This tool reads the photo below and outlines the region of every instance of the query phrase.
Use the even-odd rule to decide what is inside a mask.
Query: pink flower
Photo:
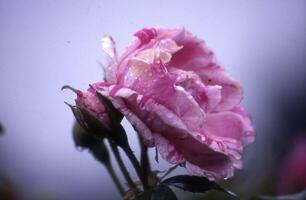
[[[293,147],[284,161],[281,163],[280,168],[278,174],[277,189],[279,194],[290,194],[299,192],[305,189],[306,189],[306,155],[305,157],[306,149],[306,137],[298,137],[293,143]]]
[[[102,46],[105,52],[109,55],[110,61],[106,70],[106,82],[97,83],[92,86],[103,95],[108,96],[116,108],[120,110],[136,129],[143,138],[147,146],[156,147],[163,158],[174,164],[183,164],[191,174],[205,176],[213,180],[231,177],[234,170],[242,167],[241,157],[244,147],[254,141],[255,134],[249,116],[240,105],[242,97],[242,90],[238,82],[232,79],[218,64],[213,52],[207,48],[203,41],[195,37],[183,28],[176,29],[144,28],[134,34],[136,39],[125,51],[121,57],[117,57],[114,40],[109,36],[105,36],[102,40]]]

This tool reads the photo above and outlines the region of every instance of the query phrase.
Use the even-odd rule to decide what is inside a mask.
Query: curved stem
[[[180,164],[177,164],[173,166],[168,169],[164,175],[160,177],[160,180],[164,179],[164,178],[177,168],[179,165]]]
[[[103,140],[101,141],[97,140],[96,142],[92,144],[89,148],[90,152],[91,152],[95,159],[105,166],[107,170],[114,182],[121,195],[124,196],[124,189],[120,181],[113,168],[110,158],[109,154],[108,149],[105,144]]]
[[[145,174],[147,175],[151,174],[151,170],[150,161],[148,157],[148,149],[144,144],[142,139],[139,135],[139,141],[141,149],[141,158],[140,160],[141,166]]]
[[[112,179],[116,186],[122,196],[124,195],[124,189],[120,182],[120,181],[113,168],[111,164],[110,163],[105,165],[109,174],[110,174]]]
[[[109,143],[115,157],[122,172],[130,188],[137,191],[138,189],[134,182],[130,176],[130,175],[123,161],[118,148],[113,142],[109,140]]]
[[[135,169],[138,176],[139,177],[144,189],[145,190],[149,189],[148,181],[148,177],[147,176],[143,171],[138,161],[133,152],[129,146],[128,146],[124,148],[123,149],[130,160],[132,164]]]

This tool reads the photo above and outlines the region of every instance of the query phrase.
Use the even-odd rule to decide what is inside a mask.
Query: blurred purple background
[[[265,176],[259,176],[259,170],[271,168],[278,159],[278,155],[287,151],[287,142],[291,141],[295,133],[306,131],[306,1],[301,0],[281,1],[170,1],[117,1],[89,0],[85,1],[35,0],[0,0],[0,88],[1,92],[0,123],[4,125],[6,133],[0,137],[0,173],[8,177],[18,189],[18,193],[26,199],[44,195],[52,196],[56,199],[115,199],[119,196],[105,169],[86,152],[79,152],[75,149],[71,135],[71,129],[74,118],[69,109],[64,105],[63,101],[73,102],[73,93],[60,91],[61,86],[68,84],[81,89],[86,89],[88,84],[102,79],[102,71],[97,62],[104,62],[104,57],[101,50],[100,39],[105,32],[115,38],[120,53],[131,40],[133,32],[143,27],[150,26],[179,27],[183,25],[194,34],[206,41],[207,45],[213,49],[222,65],[243,85],[245,93],[244,104],[253,117],[257,133],[257,142],[249,147],[245,155],[245,169],[236,176],[241,185],[240,190],[247,190],[251,184],[255,191],[260,191],[260,185]],[[137,147],[137,140],[129,124],[125,121],[125,126],[128,130],[131,143]],[[166,169],[167,165],[163,163],[159,165],[154,164],[155,168]],[[272,149],[276,149],[277,154],[268,154]]]

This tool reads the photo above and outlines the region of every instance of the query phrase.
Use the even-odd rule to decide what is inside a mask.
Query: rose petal
[[[116,51],[116,47],[115,42],[111,36],[107,35],[106,35],[102,37],[101,42],[103,51],[112,59],[113,59],[117,56]]]
[[[189,137],[183,139],[179,139],[171,140],[176,148],[178,152],[182,154],[184,159],[186,160],[186,167],[191,173],[191,174],[204,176],[204,175],[212,179],[218,178],[218,179],[222,178],[226,178],[232,175],[234,168],[230,157],[222,153],[217,152],[193,138],[193,137],[189,136]]]
[[[179,164],[185,162],[185,160],[182,154],[179,153],[176,149],[169,141],[159,134],[154,134],[155,144],[157,148],[163,159],[167,160],[169,163],[174,164]]]
[[[153,28],[144,28],[140,30],[135,33],[134,32],[134,36],[135,36],[140,40],[142,44],[146,44],[147,43],[151,41],[149,40],[151,40],[157,36],[157,33],[155,29]]]
[[[215,109],[219,111],[224,110],[228,110],[239,104],[242,98],[242,91],[240,85],[235,81],[218,65],[213,53],[210,49],[208,49],[203,41],[193,36],[188,32],[183,31],[183,32],[177,35],[174,39],[179,46],[183,46],[183,48],[174,54],[173,54],[171,62],[169,63],[169,67],[178,68],[187,71],[192,71],[199,75],[205,85],[219,85],[223,88],[221,92],[222,96],[220,104]]]
[[[241,140],[244,135],[245,131],[243,121],[241,117],[233,112],[227,111],[223,111],[225,112],[211,113],[207,114],[206,119],[206,121],[203,129],[206,134],[208,134],[220,137],[230,138],[238,140],[238,141]]]
[[[207,112],[213,111],[218,104],[220,103],[221,99],[221,86],[217,85],[205,86],[201,80],[198,75],[191,71],[187,72],[183,70],[181,70],[170,68],[171,73],[173,73],[177,74],[176,85],[179,85],[183,87],[197,102],[201,107],[201,108]]]
[[[254,142],[255,140],[255,132],[254,128],[252,124],[252,121],[249,114],[245,110],[242,106],[237,106],[231,110],[233,112],[239,115],[240,115],[241,119],[243,123],[244,129],[245,130],[244,133],[242,140],[243,145],[245,146],[249,144]]]
[[[240,103],[243,97],[243,92],[241,87],[239,83],[233,80],[224,70],[220,68],[216,68],[212,67],[213,68],[202,69],[197,72],[201,78],[204,83],[208,85],[219,85],[222,87],[221,92],[221,100],[219,104],[215,109],[215,111],[223,111],[232,109]]]

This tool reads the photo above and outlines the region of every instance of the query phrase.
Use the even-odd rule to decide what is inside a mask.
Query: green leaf
[[[302,191],[302,192],[290,195],[280,196],[274,196],[276,197],[270,196],[257,196],[250,199],[251,200],[306,200],[306,190]]]
[[[179,166],[179,164],[177,164],[169,168],[161,178],[162,179],[163,179],[167,176]]]
[[[163,183],[170,186],[176,187],[183,190],[196,193],[204,193],[210,190],[216,190],[227,193],[229,195],[233,197],[238,198],[236,194],[223,188],[216,183],[212,181],[210,181],[206,178],[204,177],[185,175],[179,175],[177,176],[171,177],[167,179],[162,182]]]
[[[173,191],[166,185],[165,184],[161,184],[152,189],[147,191],[145,191],[139,195],[134,198],[133,200],[177,200],[177,198]]]
[[[145,191],[140,194],[133,199],[134,200],[151,200],[152,192],[152,190],[147,190],[149,191]]]
[[[177,200],[177,198],[173,191],[166,185],[162,184],[159,185],[153,190],[151,200]]]

